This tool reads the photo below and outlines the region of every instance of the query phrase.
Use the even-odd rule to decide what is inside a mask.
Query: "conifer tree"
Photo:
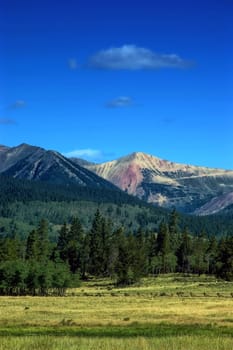
[[[206,252],[208,247],[208,240],[206,235],[203,231],[198,234],[198,236],[193,238],[193,243],[192,262],[192,269],[194,273],[198,273],[199,275],[203,273],[207,272],[208,267],[207,266]]]
[[[115,271],[117,278],[117,283],[120,285],[127,285],[133,283],[133,276],[132,271],[130,268],[131,258],[130,260],[129,242],[128,242],[123,230],[118,230],[118,233],[117,231],[119,241],[118,242],[118,255],[115,266]]]
[[[82,225],[79,219],[77,217],[72,220],[72,221],[70,229],[68,235],[68,264],[69,262],[71,272],[74,273],[78,271],[78,268],[80,271],[81,263],[81,258],[84,233]]]
[[[191,268],[191,255],[192,251],[190,234],[188,231],[187,226],[182,233],[181,238],[181,242],[180,246],[177,251],[178,265],[179,271],[185,273],[189,273]]]
[[[57,245],[57,249],[59,253],[61,259],[65,262],[69,261],[68,260],[68,249],[69,235],[69,231],[66,223],[64,223],[61,228],[59,233]]]
[[[38,252],[37,250],[38,246],[37,237],[38,239],[36,230],[32,230],[29,234],[26,243],[26,249],[25,256],[26,260],[37,260],[38,256]]]
[[[161,268],[161,272],[165,273],[168,269],[168,267],[166,263],[166,258],[170,251],[170,244],[169,233],[167,224],[163,221],[162,221],[159,227],[157,238],[157,252],[161,257],[161,264],[162,264]]]
[[[42,219],[39,224],[37,231],[36,229],[37,235],[37,245],[38,261],[42,262],[46,262],[48,260],[50,252],[49,249],[50,249],[48,235],[48,222],[44,219]]]
[[[168,223],[168,227],[170,236],[170,244],[172,248],[173,251],[176,252],[180,243],[180,233],[178,224],[179,220],[179,215],[176,209],[173,209],[170,214]]]
[[[96,275],[102,275],[103,273],[103,263],[104,259],[103,254],[103,239],[102,235],[103,223],[103,219],[100,213],[99,209],[97,209],[93,220],[91,229],[90,234],[90,252],[89,271],[90,273]]]
[[[214,235],[209,238],[207,250],[206,252],[207,264],[207,270],[209,274],[215,274],[216,272],[217,253],[217,247],[218,249],[217,241]]]

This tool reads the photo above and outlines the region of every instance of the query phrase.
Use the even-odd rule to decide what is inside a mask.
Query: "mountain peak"
[[[227,193],[232,190],[233,182],[233,171],[226,171],[221,169],[217,169],[177,163],[159,158],[142,152],[134,152],[126,156],[106,163],[87,166],[87,168],[111,182],[123,190],[140,198],[152,203],[167,207],[176,207],[181,210],[189,212],[201,206],[211,198],[217,195]]]
[[[137,151],[129,154],[118,159],[118,161],[135,161],[142,162],[147,161],[151,159],[155,159],[159,160],[161,159],[154,156],[150,155],[146,153]]]
[[[16,178],[24,179],[45,181],[55,183],[61,185],[65,184],[68,185],[74,184],[86,187],[87,186],[94,188],[116,190],[116,187],[111,183],[101,178],[87,169],[82,167],[66,158],[56,151],[48,150],[48,151],[42,148],[23,143],[18,146],[4,149],[0,154],[0,173]]]

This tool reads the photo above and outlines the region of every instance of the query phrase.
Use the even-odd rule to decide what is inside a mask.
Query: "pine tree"
[[[192,262],[192,269],[194,273],[198,273],[199,275],[203,273],[206,273],[208,269],[206,256],[206,252],[208,247],[208,240],[206,234],[202,231],[198,236],[193,239],[193,243]]]
[[[75,217],[72,221],[69,233],[68,234],[68,264],[69,262],[71,272],[74,273],[78,271],[78,268],[80,271],[81,263],[81,255],[84,236],[84,233],[82,225],[79,219]]]
[[[38,257],[38,261],[45,262],[48,260],[50,252],[49,250],[50,250],[48,235],[48,222],[44,219],[42,219],[39,224],[37,231],[37,247]]]
[[[120,285],[127,285],[133,283],[133,276],[132,272],[130,268],[131,259],[129,248],[129,242],[127,242],[127,238],[126,238],[123,230],[119,229],[117,232],[118,242],[118,254],[117,259],[115,265],[115,271],[117,278],[117,284]]]
[[[180,246],[177,251],[178,265],[179,271],[183,272],[184,273],[189,273],[191,268],[191,255],[192,251],[190,234],[188,231],[187,226],[182,233]]]
[[[135,277],[136,275],[139,280],[142,276],[147,274],[148,270],[148,253],[147,248],[148,250],[147,243],[145,233],[142,228],[141,226],[137,231],[135,235],[135,248],[134,261],[134,265]]]
[[[218,253],[216,267],[216,272],[217,276],[229,281],[233,281],[233,235],[232,237],[222,238],[219,243],[218,249]]]
[[[57,249],[59,253],[61,259],[65,262],[69,261],[68,260],[68,249],[69,235],[69,231],[66,223],[64,223],[61,228],[59,233],[57,245]]]
[[[37,252],[38,245],[37,238],[37,232],[36,230],[32,230],[29,234],[26,243],[26,249],[25,256],[26,260],[37,260],[38,256],[38,250]]]
[[[157,262],[156,254],[157,256],[157,240],[156,233],[152,232],[150,232],[147,241],[147,251],[149,268],[149,272],[154,275],[155,275],[157,271],[156,270],[157,266],[156,262]]]
[[[161,222],[161,223],[159,227],[157,238],[157,254],[161,256],[161,272],[164,273],[168,272],[169,268],[166,262],[167,259],[166,259],[170,251],[170,245],[169,232],[167,224],[164,223],[166,222]]]
[[[211,236],[209,240],[207,249],[206,253],[207,263],[207,270],[209,274],[215,274],[216,272],[217,251],[217,241],[215,237],[216,236]]]
[[[103,239],[102,235],[103,223],[103,219],[100,213],[99,209],[97,209],[93,220],[91,229],[90,234],[90,251],[89,272],[94,275],[102,275],[103,273],[103,264],[104,260],[103,251]]]
[[[178,224],[179,220],[179,215],[175,208],[173,209],[170,214],[169,219],[168,227],[170,235],[170,244],[174,252],[176,252],[179,246],[180,242],[180,233]]]

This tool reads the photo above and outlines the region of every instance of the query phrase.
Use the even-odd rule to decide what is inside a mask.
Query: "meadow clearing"
[[[80,288],[73,290],[68,290],[65,297],[33,297],[29,296],[17,297],[0,296],[0,350],[10,349],[61,350],[65,349],[94,350],[124,350],[128,349],[141,350],[197,350],[233,350],[233,283],[221,281],[216,281],[213,277],[199,276],[184,277],[180,275],[165,275],[157,278],[146,278],[138,285],[125,288],[115,288],[111,280],[97,279],[83,283]]]

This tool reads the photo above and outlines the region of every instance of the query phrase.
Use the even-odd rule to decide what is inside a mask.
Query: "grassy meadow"
[[[78,289],[68,291],[66,297],[0,297],[0,350],[36,349],[56,349],[103,350],[107,349],[116,350],[136,349],[145,350],[155,349],[184,350],[210,350],[232,350],[233,346],[233,283],[220,281],[216,281],[213,277],[199,276],[184,277],[180,275],[168,275],[155,278],[147,278],[138,285],[126,288],[115,288],[111,281],[102,279],[86,282]]]

